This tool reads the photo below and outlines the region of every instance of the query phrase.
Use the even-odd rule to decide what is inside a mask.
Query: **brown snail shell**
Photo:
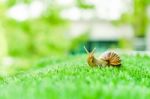
[[[113,66],[120,66],[121,64],[121,60],[118,54],[114,52],[110,51],[111,52],[106,52],[101,55],[100,58],[101,59],[107,62],[107,65],[110,66],[110,65]]]

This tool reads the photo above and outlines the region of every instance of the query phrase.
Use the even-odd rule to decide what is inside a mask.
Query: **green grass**
[[[150,57],[146,56],[122,56],[122,64],[123,64],[121,68],[114,68],[110,67],[102,68],[91,68],[87,65],[86,60],[86,56],[84,55],[79,55],[77,56],[72,56],[66,57],[63,59],[56,59],[52,60],[52,58],[48,58],[40,60],[34,67],[32,70],[19,74],[13,76],[5,77],[1,77],[0,80],[0,99],[59,99],[114,99],[149,99],[150,95]]]

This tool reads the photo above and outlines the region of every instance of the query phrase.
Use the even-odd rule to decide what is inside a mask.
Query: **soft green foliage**
[[[134,28],[136,35],[137,36],[144,37],[146,33],[147,23],[148,20],[147,19],[148,15],[147,17],[147,6],[148,4],[146,3],[149,3],[143,0],[134,0],[134,20],[133,18],[134,22],[133,25],[134,23]]]
[[[0,33],[1,31],[0,36],[0,47],[1,51],[0,52],[0,58],[5,57],[7,54],[7,42],[5,38],[4,32],[2,30],[1,28],[1,30]]]
[[[6,0],[6,3],[7,7],[10,7],[18,3],[18,1],[19,0]],[[31,3],[32,0],[20,0],[19,2],[22,3]]]
[[[41,19],[29,21],[23,22],[16,22],[11,20],[7,23],[10,24],[6,26],[7,30],[7,37],[9,48],[10,55],[17,56],[25,56],[32,55],[41,56],[51,54],[59,54],[63,53],[67,50],[70,43],[68,38],[65,37],[65,31],[67,26],[66,26],[62,23],[63,26],[57,25],[58,26],[53,25],[55,24],[51,25],[51,21],[49,24],[49,18],[45,19]],[[22,43],[18,46],[18,42]],[[62,42],[63,40],[63,44]]]
[[[8,42],[9,50],[9,54],[13,56],[30,56],[28,55],[37,56],[44,56],[49,54],[53,54],[58,55],[63,54],[69,50],[69,46],[71,42],[70,41],[69,43],[70,39],[65,36],[68,35],[66,32],[68,28],[68,21],[61,19],[59,15],[60,11],[60,9],[56,7],[51,7],[47,9],[47,10],[40,18],[29,20],[22,22],[18,22],[14,20],[10,19],[5,19],[5,28],[4,28],[6,32],[6,38]],[[18,42],[20,42],[19,46],[18,47]],[[62,42],[63,40],[63,44]]]
[[[86,3],[86,0],[76,0],[76,3],[79,8],[84,9],[93,9],[95,6],[89,3]]]
[[[47,2],[48,6],[45,10],[40,17],[28,19],[24,21],[17,21],[8,17],[6,17],[6,14],[9,9],[17,4],[21,3],[30,4],[32,0],[22,0],[20,1],[16,0],[12,1],[8,0],[5,4],[1,4],[0,7],[0,17],[2,21],[3,27],[0,24],[0,28],[4,28],[2,29],[5,30],[5,38],[3,37],[1,38],[7,41],[8,49],[8,55],[18,57],[26,57],[30,56],[35,57],[43,56],[54,55],[60,56],[70,52],[70,50],[75,50],[74,48],[78,45],[85,40],[82,35],[81,35],[80,39],[75,39],[69,37],[71,36],[68,36],[70,27],[69,28],[70,24],[69,20],[63,19],[61,16],[61,11],[66,8],[60,5],[55,0],[52,2],[48,0],[44,1]],[[1,41],[0,39],[0,43],[4,43]],[[78,44],[75,43],[78,42]]]
[[[150,0],[133,0],[133,13],[131,13],[131,11],[124,13],[122,15],[120,19],[116,21],[112,21],[113,24],[116,25],[120,25],[129,24],[133,26],[134,28],[134,30],[135,36],[140,37],[145,37],[146,35],[147,26],[149,18],[148,20],[148,18],[147,9],[150,3]]]
[[[91,68],[87,65],[86,60],[86,56],[84,55],[80,55],[78,56],[72,56],[66,57],[63,59],[46,59],[39,61],[37,65],[36,66],[38,65],[43,68],[40,68],[34,69],[28,72],[14,76],[10,77],[1,77],[0,84],[0,98],[3,99],[58,99],[113,99],[149,99],[150,95],[150,74],[149,69],[150,71],[149,63],[150,57],[146,56],[122,56],[122,67],[118,68],[106,67],[108,68]]]

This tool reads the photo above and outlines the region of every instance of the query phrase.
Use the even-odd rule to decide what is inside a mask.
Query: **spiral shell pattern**
[[[121,64],[121,60],[118,54],[114,52],[106,52],[100,56],[100,60],[101,59],[105,61],[107,61],[107,65],[110,66],[110,65],[113,66],[120,66]]]

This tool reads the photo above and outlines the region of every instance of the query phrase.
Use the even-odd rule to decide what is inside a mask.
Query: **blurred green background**
[[[86,45],[89,50],[96,46],[100,49],[116,48],[130,50],[146,50],[146,45],[147,31],[150,21],[148,15],[150,0],[127,0],[131,2],[128,7],[131,7],[132,11],[127,11],[121,14],[121,15],[118,19],[108,21],[114,26],[119,28],[119,27],[127,24],[131,26],[134,32],[133,37],[129,38],[125,38],[123,36],[112,41],[108,39],[91,40],[91,27],[94,22],[100,20],[96,17],[95,11],[96,7],[93,0],[71,0],[66,2],[73,2],[66,5],[64,0],[1,0],[0,3],[0,57],[2,65],[7,65],[16,64],[16,66],[22,66],[21,69],[24,65],[28,67],[30,62],[39,58],[44,57],[59,57],[61,58],[65,56],[70,54],[74,54],[83,53],[83,46]],[[72,12],[73,13],[72,17],[67,18],[63,16],[63,11],[74,7],[80,11],[91,12],[93,16],[89,23],[89,27],[79,35],[74,37],[70,33],[70,29],[75,20],[70,19],[76,19],[76,13]],[[81,19],[75,21],[83,22],[81,17]],[[72,31],[79,31],[76,29]],[[99,6],[100,10],[102,8]],[[87,15],[85,19],[89,16]],[[21,17],[18,15],[22,15]],[[135,38],[135,40],[132,39]],[[105,24],[105,19],[104,22]]]

